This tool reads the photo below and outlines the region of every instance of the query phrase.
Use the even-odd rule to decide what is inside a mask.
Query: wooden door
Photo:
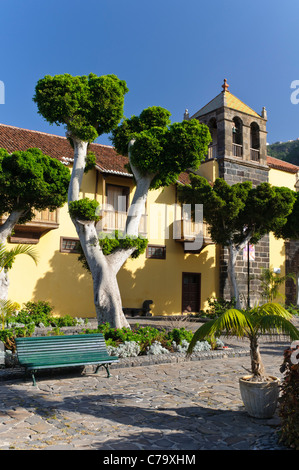
[[[200,308],[200,293],[201,275],[198,273],[183,273],[182,288],[182,313],[191,312],[199,312]]]

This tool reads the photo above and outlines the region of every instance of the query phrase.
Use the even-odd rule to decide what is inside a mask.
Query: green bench
[[[108,378],[110,375],[109,368],[109,364],[118,362],[118,357],[112,356],[108,354],[104,338],[102,334],[79,334],[77,335],[51,336],[37,337],[16,338],[16,349],[19,364],[25,368],[25,372],[30,371],[31,373],[34,387],[36,385],[35,376],[35,372],[40,369],[48,369],[77,366],[96,365],[96,374],[101,366],[105,367]]]

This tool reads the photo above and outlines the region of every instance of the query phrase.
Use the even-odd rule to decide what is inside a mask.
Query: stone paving
[[[233,357],[227,357],[170,363],[117,368],[111,369],[111,377],[107,379],[105,370],[94,376],[91,370],[66,372],[47,375],[43,374],[37,375],[37,387],[33,387],[31,379],[24,380],[23,375],[12,371],[12,375],[0,374],[0,450],[118,450],[135,451],[140,450],[155,451],[244,450],[282,450],[287,449],[278,443],[279,417],[262,420],[249,417],[244,409],[240,395],[238,381],[239,377],[247,374],[250,364],[249,355]],[[268,373],[281,377],[279,370],[282,360],[283,351],[290,343],[277,340],[264,342],[262,346],[263,359]]]

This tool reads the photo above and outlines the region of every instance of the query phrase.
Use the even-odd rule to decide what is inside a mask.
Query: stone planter
[[[263,382],[255,382],[248,380],[253,376],[246,376],[239,379],[240,390],[242,399],[246,410],[249,415],[256,418],[269,418],[274,415],[277,405],[279,394],[279,386],[280,382],[278,378],[270,376],[271,381]]]

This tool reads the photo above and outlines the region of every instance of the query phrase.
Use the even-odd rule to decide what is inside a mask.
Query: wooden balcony
[[[173,235],[175,240],[180,243],[190,242],[194,242],[197,234],[199,234],[201,229],[201,223],[196,223],[190,220],[178,220],[174,222],[174,230]],[[191,253],[198,253],[206,246],[214,243],[211,238],[209,232],[207,224],[203,222],[202,227],[203,231],[203,235],[202,246],[199,250],[190,250]]]
[[[116,231],[114,230],[124,231],[126,223],[127,217],[127,212],[116,211],[110,210],[101,210],[101,219],[97,225],[97,230],[102,231],[109,233]],[[146,238],[147,234],[147,216],[145,213],[141,218],[139,226],[139,234]]]
[[[51,212],[47,209],[41,212],[35,211],[35,217],[31,221],[24,224],[17,224],[14,229],[14,233],[9,237],[9,241],[12,243],[33,244],[37,244],[41,236],[42,236],[51,230],[59,228],[59,209]],[[7,220],[7,215],[3,215],[0,219],[0,226]]]

